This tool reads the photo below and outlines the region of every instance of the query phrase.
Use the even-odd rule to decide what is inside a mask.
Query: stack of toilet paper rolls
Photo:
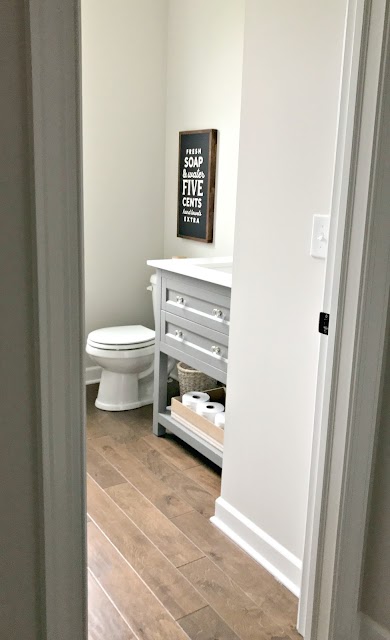
[[[225,423],[225,409],[223,404],[210,401],[210,396],[204,392],[193,391],[187,393],[182,396],[182,404],[208,420],[212,423],[221,428],[224,429]]]

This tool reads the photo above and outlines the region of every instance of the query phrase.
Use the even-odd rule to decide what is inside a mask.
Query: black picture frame
[[[213,243],[216,168],[218,131],[214,129],[206,129],[194,131],[184,131],[179,133],[178,189],[177,236],[183,238],[200,242]]]

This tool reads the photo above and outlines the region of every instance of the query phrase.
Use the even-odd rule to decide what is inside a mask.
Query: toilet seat
[[[93,331],[88,335],[87,344],[92,348],[111,351],[128,351],[146,348],[154,345],[155,341],[155,332],[141,325],[132,325],[128,326],[121,326],[104,328]]]

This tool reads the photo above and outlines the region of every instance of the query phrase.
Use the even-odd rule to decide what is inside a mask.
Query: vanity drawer
[[[198,287],[184,285],[178,280],[168,278],[164,278],[162,282],[162,308],[163,310],[197,323],[216,331],[228,334],[230,323],[230,297]]]
[[[208,329],[208,328],[176,316],[168,312],[161,312],[161,341],[181,351],[185,361],[185,355],[188,354],[209,365],[226,373],[228,360],[228,337],[226,334]]]

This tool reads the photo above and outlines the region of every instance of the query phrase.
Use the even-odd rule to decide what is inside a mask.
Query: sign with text
[[[178,205],[178,222],[177,233],[178,237],[209,243],[213,242],[215,187],[217,140],[217,130],[212,129],[207,130],[180,132],[179,137]]]

